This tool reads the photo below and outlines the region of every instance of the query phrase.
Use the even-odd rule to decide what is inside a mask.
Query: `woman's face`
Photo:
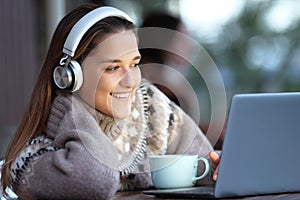
[[[140,60],[140,52],[139,54],[136,35],[131,31],[126,31],[115,34],[111,34],[107,36],[105,40],[99,43],[88,55],[82,62],[83,74],[83,84],[78,92],[80,97],[84,99],[87,103],[96,109],[110,116],[117,118],[124,118],[130,115],[132,103],[136,90],[141,80],[141,73],[138,65]]]

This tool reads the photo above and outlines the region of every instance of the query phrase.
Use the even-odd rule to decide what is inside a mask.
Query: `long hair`
[[[51,106],[52,101],[56,96],[56,88],[52,76],[53,70],[58,64],[63,55],[62,49],[68,34],[76,22],[86,14],[100,5],[88,4],[79,7],[68,14],[61,20],[56,29],[53,36],[49,47],[48,52],[41,69],[37,80],[28,106],[12,140],[7,150],[5,157],[5,162],[2,169],[2,174],[1,181],[3,193],[7,195],[5,191],[6,187],[12,187],[12,180],[10,174],[10,167],[13,162],[27,143],[29,141],[36,136],[45,132],[47,121]],[[75,53],[74,59],[81,63],[91,50],[108,34],[117,33],[126,30],[135,30],[135,25],[127,20],[116,17],[108,17],[98,22],[87,31],[81,40]]]

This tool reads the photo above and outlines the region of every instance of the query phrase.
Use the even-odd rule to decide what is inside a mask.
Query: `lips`
[[[131,93],[129,92],[125,92],[127,93],[111,93],[110,95],[115,99],[122,101],[128,100],[130,96]]]

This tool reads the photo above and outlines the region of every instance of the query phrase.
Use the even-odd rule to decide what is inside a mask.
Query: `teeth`
[[[129,97],[130,95],[130,93],[117,93],[119,94],[115,93],[112,93],[112,96],[115,98],[120,98],[125,99]]]

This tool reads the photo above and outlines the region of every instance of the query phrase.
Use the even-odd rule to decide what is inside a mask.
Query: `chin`
[[[112,114],[113,114],[113,117],[119,119],[123,119],[129,117],[131,113],[131,109],[129,110],[123,110],[125,111],[118,110],[114,110]]]
[[[124,119],[128,117],[129,115],[130,117],[130,113],[128,114],[113,114],[113,117],[117,119]]]

